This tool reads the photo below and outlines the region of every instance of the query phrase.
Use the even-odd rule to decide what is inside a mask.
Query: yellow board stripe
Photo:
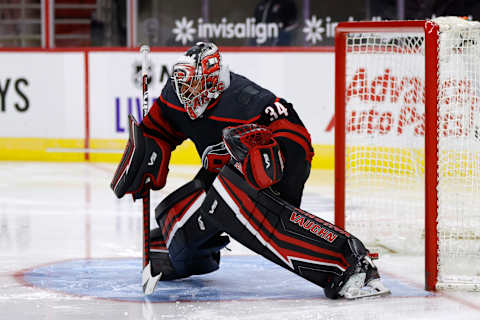
[[[425,165],[423,150],[404,148],[366,147],[348,147],[346,163],[347,170],[377,173],[389,173],[396,176],[400,175],[423,174]],[[74,162],[85,161],[84,139],[27,138],[0,138],[0,160],[12,161],[63,161]],[[126,143],[126,139],[90,139],[89,161],[96,162],[119,163]],[[442,167],[442,174],[448,176],[466,176],[479,175],[474,159],[478,159],[479,155],[476,151],[467,152],[443,151],[444,157],[448,156],[451,161],[449,165]],[[314,144],[315,155],[312,162],[312,169],[334,170],[334,145]],[[172,152],[171,164],[200,165],[200,159],[192,142],[188,140]],[[456,163],[465,163],[465,168],[461,172],[452,166]]]
[[[90,139],[90,145],[93,150],[117,150],[119,153],[108,153],[94,152],[90,153],[90,160],[96,162],[107,162],[118,163],[120,160],[126,144],[126,140],[120,139]],[[194,144],[189,140],[177,147],[172,154],[171,161],[172,164],[182,164],[195,165],[200,164],[200,159],[196,151]]]
[[[37,161],[85,161],[85,154],[77,151],[71,152],[67,149],[80,149],[84,148],[84,139],[65,139],[43,138],[0,138],[0,160]],[[56,149],[65,150],[65,152],[47,152],[52,149]]]
[[[0,138],[0,160],[39,161],[85,161],[84,139],[30,138]],[[89,161],[98,162],[119,163],[126,143],[126,139],[91,139],[90,144]],[[200,159],[196,151],[194,144],[190,140],[177,147],[172,154],[171,163],[177,164],[200,165]],[[312,163],[312,168],[317,169],[334,169],[334,147],[330,145],[314,145],[315,153]]]

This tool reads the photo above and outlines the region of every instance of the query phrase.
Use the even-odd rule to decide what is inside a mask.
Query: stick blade
[[[151,270],[151,266],[150,261],[147,266],[143,269],[142,274],[142,285],[143,291],[145,295],[151,295],[155,289],[158,282],[162,274],[162,272],[155,276],[152,276]]]

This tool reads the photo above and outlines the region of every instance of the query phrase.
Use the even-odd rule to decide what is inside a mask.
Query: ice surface
[[[392,296],[352,301],[325,299],[322,292],[309,283],[255,256],[247,249],[235,242],[228,247],[233,251],[225,251],[221,271],[181,281],[181,286],[168,287],[177,291],[165,302],[159,301],[160,291],[147,300],[136,294],[141,291],[140,282],[136,283],[136,261],[140,261],[141,249],[141,201],[134,203],[128,198],[117,200],[108,186],[116,166],[107,164],[0,162],[0,319],[271,319],[332,319],[372,320],[379,319],[480,319],[480,293],[449,292],[430,295],[423,290],[423,258],[388,255],[381,256],[377,264],[386,281],[394,290]],[[328,220],[333,218],[333,177],[331,172],[313,171],[306,188],[302,207]],[[152,194],[152,207],[166,195],[193,177],[195,168],[172,165],[166,189]],[[222,299],[199,299],[204,289],[221,293]],[[258,267],[270,271],[272,278],[257,276]],[[175,301],[175,295],[191,295],[182,301]],[[102,298],[94,297],[100,288],[106,295]],[[71,278],[63,278],[62,268]],[[190,285],[190,292],[181,292]],[[166,290],[167,286],[161,286],[159,291]],[[231,284],[227,289],[222,283]],[[53,286],[54,282],[65,286]]]

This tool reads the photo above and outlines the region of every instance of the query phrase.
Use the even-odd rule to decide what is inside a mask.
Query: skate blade
[[[365,298],[370,297],[385,296],[391,294],[390,290],[381,291],[373,290],[367,290],[359,289],[358,291],[354,292],[349,292],[344,295],[344,298],[350,300]]]
[[[383,284],[380,279],[376,279],[370,281],[365,287],[359,288],[350,288],[344,295],[345,299],[349,299],[350,300],[363,298],[370,297],[385,296],[391,294],[391,291],[386,287]]]

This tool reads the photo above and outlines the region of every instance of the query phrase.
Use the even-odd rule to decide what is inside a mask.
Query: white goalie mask
[[[173,67],[172,77],[174,88],[179,99],[191,119],[197,119],[204,113],[212,99],[216,99],[229,85],[230,80],[230,76],[228,68],[222,64],[220,53],[216,45],[212,43],[199,42],[191,48],[182,56],[178,60]]]

